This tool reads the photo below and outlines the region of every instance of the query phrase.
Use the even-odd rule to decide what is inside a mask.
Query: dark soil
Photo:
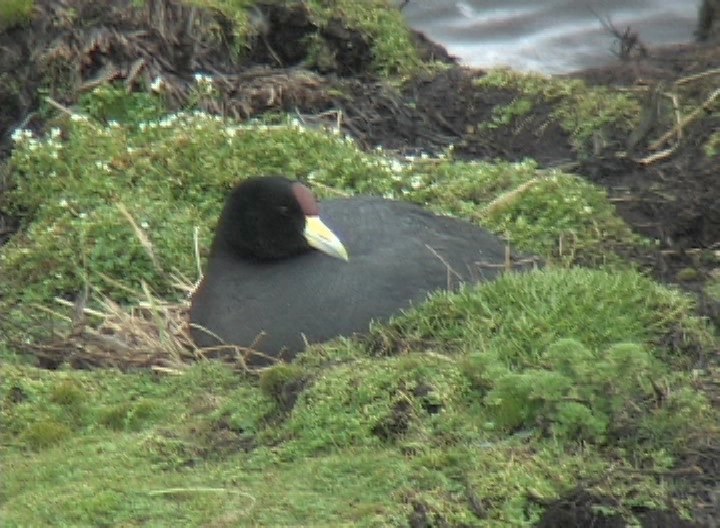
[[[570,526],[575,527],[611,528],[624,528],[628,522],[619,514],[605,513],[610,509],[619,507],[612,499],[597,497],[585,490],[579,489],[573,491],[561,499],[549,505],[546,509],[541,521],[537,524],[537,528],[550,528]],[[631,512],[643,528],[691,528],[697,525],[680,518],[676,513],[669,511],[639,509]]]
[[[698,295],[701,313],[720,325],[720,306],[702,293],[706,280],[720,271],[720,162],[704,153],[703,146],[710,135],[720,129],[717,100],[708,104],[701,117],[685,126],[682,135],[653,148],[652,142],[674,126],[674,110],[664,97],[652,95],[666,90],[682,94],[684,115],[701,106],[720,83],[720,45],[716,42],[649,51],[646,57],[572,75],[594,84],[647,87],[649,115],[638,131],[630,135],[609,131],[602,147],[581,155],[573,148],[569,136],[551,116],[551,105],[538,104],[530,115],[514,126],[487,130],[477,127],[491,116],[494,106],[509,104],[518,94],[506,90],[478,88],[471,82],[485,73],[453,65],[445,72],[411,79],[399,90],[372,75],[372,47],[366,36],[337,19],[320,28],[313,24],[301,4],[290,10],[270,3],[256,12],[257,36],[242,56],[236,55],[230,22],[218,13],[180,6],[169,0],[146,0],[145,7],[135,8],[131,0],[88,2],[77,0],[37,0],[36,15],[29,26],[8,28],[0,33],[0,160],[8,158],[13,129],[24,126],[42,132],[47,114],[42,108],[40,93],[47,93],[57,104],[73,105],[81,94],[104,82],[123,82],[129,90],[144,90],[158,75],[164,79],[170,104],[181,109],[189,97],[195,71],[212,73],[222,97],[205,103],[205,110],[244,119],[267,111],[297,111],[310,124],[335,124],[336,115],[322,116],[323,111],[341,110],[343,130],[368,149],[379,145],[402,153],[439,152],[452,145],[458,159],[534,159],[546,167],[564,166],[606,188],[619,213],[637,232],[658,240],[657,248],[647,250],[627,249],[627,256],[662,281],[674,283]],[[696,525],[682,520],[672,511],[633,511],[644,527],[716,526],[720,515],[720,448],[716,445],[695,446],[678,462],[679,476],[673,479],[695,504]],[[600,514],[597,506],[612,506],[612,500],[577,489],[547,507],[539,526],[624,526],[621,516]],[[0,245],[4,244],[20,227],[19,219],[2,210],[2,194],[12,183],[0,161]],[[415,503],[410,526],[442,526],[446,523],[424,504]],[[378,428],[377,434],[385,439],[400,436],[407,427],[407,410],[398,407],[394,421]],[[423,57],[454,63],[445,50],[421,35],[415,35]],[[310,61],[307,46],[309,36],[319,37],[323,51]],[[648,157],[670,146],[673,150],[654,160]],[[711,72],[694,80],[676,82],[704,72]]]

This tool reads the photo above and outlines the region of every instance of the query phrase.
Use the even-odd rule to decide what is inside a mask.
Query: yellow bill
[[[330,256],[348,261],[349,257],[346,249],[338,238],[321,220],[318,216],[307,216],[304,235],[310,246]]]

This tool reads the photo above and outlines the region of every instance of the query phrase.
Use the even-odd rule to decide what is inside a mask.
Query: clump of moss
[[[657,348],[656,353],[679,368],[689,368],[694,360],[685,354],[686,347],[706,346],[713,341],[706,324],[691,315],[694,304],[689,296],[662,286],[634,271],[609,271],[575,268],[571,269],[551,269],[519,274],[511,273],[493,282],[466,288],[457,294],[437,293],[416,310],[394,318],[388,326],[375,329],[372,338],[383,345],[383,349],[433,347],[435,342],[443,342],[445,350],[472,353],[484,353],[493,349],[498,351],[500,360],[510,367],[540,368],[542,355],[557,339],[572,337],[593,350],[603,350],[620,341],[663,345],[678,327],[684,328],[681,341],[675,349]],[[681,322],[676,318],[683,313]]]
[[[701,276],[700,271],[694,268],[690,267],[686,267],[679,270],[676,274],[676,280],[680,282],[688,282],[700,280]]]
[[[59,408],[56,414],[66,422],[72,424],[76,427],[81,427],[87,420],[87,401],[88,397],[77,382],[70,380],[65,380],[54,385],[48,397],[49,401],[58,405]]]
[[[152,400],[144,399],[138,401],[128,402],[124,402],[106,407],[100,411],[98,422],[111,429],[117,431],[138,431],[144,428],[148,423],[152,423],[153,419],[157,417],[159,413],[158,404]]]
[[[355,28],[368,35],[373,47],[373,60],[376,70],[385,75],[407,74],[415,71],[420,67],[421,63],[411,36],[411,32],[400,11],[387,0],[374,0],[363,2],[356,2],[352,0],[340,0],[331,4],[318,0],[310,0],[308,4],[311,15],[316,23],[321,26],[327,23],[331,18],[340,17],[348,27]]]
[[[298,396],[308,381],[308,374],[302,367],[294,365],[280,364],[266,370],[261,374],[259,385],[263,394],[277,402],[281,409],[290,410],[293,406]]]
[[[88,117],[97,122],[106,125],[113,123],[118,123],[136,126],[141,123],[160,119],[167,111],[161,99],[149,93],[143,92],[132,92],[122,91],[109,84],[104,84],[99,86],[91,92],[81,95],[78,102],[81,108],[86,112]]]
[[[371,360],[361,360],[327,370],[315,380],[314,385],[302,393],[284,429],[291,439],[284,448],[285,456],[296,456],[349,446],[380,446],[384,440],[392,442],[422,428],[426,417],[451,409],[464,397],[469,386],[455,363],[439,357],[411,356]]]
[[[705,143],[703,147],[705,154],[709,158],[717,157],[720,153],[720,132],[715,132],[717,133],[712,134]]]
[[[406,75],[416,71],[423,66],[412,38],[411,31],[397,7],[388,0],[368,0],[361,2],[350,0],[338,0],[329,3],[321,0],[310,0],[303,3],[313,24],[319,28],[323,28],[333,19],[340,19],[347,28],[357,30],[367,37],[372,46],[372,56],[375,70],[384,75]],[[258,3],[253,0],[230,1],[226,0],[188,0],[188,2],[218,9],[234,23],[234,32],[238,40],[238,53],[242,55],[243,49],[251,39],[257,38],[259,33],[257,21],[253,20],[253,7]],[[308,35],[308,45],[311,53],[323,47],[321,34]],[[284,2],[289,6],[296,4],[293,0]]]
[[[478,223],[498,234],[509,238],[513,246],[565,265],[570,265],[579,261],[587,263],[604,264],[620,260],[612,253],[615,246],[645,244],[616,213],[604,190],[577,176],[557,171],[538,171],[536,164],[530,160],[520,163],[496,162],[425,162],[418,160],[404,172],[393,190],[396,195],[423,204],[440,213],[449,213]]]
[[[47,419],[29,425],[27,429],[21,437],[20,440],[22,444],[33,450],[41,450],[53,446],[62,442],[69,438],[72,434],[71,428],[64,424],[51,419]]]
[[[28,24],[31,20],[35,5],[34,0],[4,0],[0,5],[0,31],[16,26]]]
[[[63,406],[76,406],[81,404],[85,400],[86,396],[81,387],[76,381],[70,380],[64,380],[54,385],[50,393],[49,398],[50,401]]]
[[[641,428],[642,417],[652,415],[655,408],[659,407],[657,387],[668,374],[667,370],[640,345],[633,343],[616,344],[601,352],[595,354],[576,339],[561,339],[549,346],[540,361],[543,367],[515,371],[495,362],[492,354],[476,357],[476,363],[485,363],[485,382],[490,388],[484,399],[493,411],[495,423],[506,430],[535,427],[563,441],[585,441],[604,443],[611,430],[620,431]]]
[[[636,98],[629,94],[616,91],[606,87],[588,87],[583,81],[575,79],[557,79],[542,75],[517,72],[505,69],[496,69],[474,82],[479,87],[501,88],[522,94],[525,103],[523,115],[529,112],[527,99],[554,105],[552,114],[563,128],[570,134],[573,144],[581,153],[590,151],[595,136],[610,128],[623,131],[628,134],[636,127],[640,114],[640,104]],[[518,114],[514,107],[495,110],[496,115],[511,117]],[[509,124],[506,118],[499,123]]]

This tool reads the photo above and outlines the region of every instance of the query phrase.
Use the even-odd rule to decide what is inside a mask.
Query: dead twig
[[[720,75],[720,68],[708,70],[676,80],[674,84],[678,86],[694,82],[703,78],[710,76],[716,75]]]
[[[659,148],[674,136],[681,136],[683,129],[703,115],[712,112],[712,105],[720,95],[720,87],[712,92],[704,102],[690,114],[686,118],[682,119],[670,130],[649,146],[650,150],[655,150]]]
[[[649,54],[647,49],[640,39],[638,32],[634,31],[628,25],[622,33],[612,22],[609,16],[602,16],[591,8],[590,11],[596,16],[603,27],[615,38],[614,45],[611,51],[622,60],[626,61],[630,59],[634,50],[637,50],[640,57],[645,57]]]
[[[119,202],[115,205],[120,212],[130,224],[139,242],[148,255],[156,270],[163,271],[155,255],[153,246],[150,240],[144,231],[135,221],[133,217],[123,203]]]

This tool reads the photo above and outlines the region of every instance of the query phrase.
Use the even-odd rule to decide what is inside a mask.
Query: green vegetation
[[[4,0],[0,5],[0,31],[15,26],[27,24],[31,19],[35,4],[34,0]]]
[[[414,503],[419,501],[450,522],[481,526],[527,525],[536,520],[541,508],[527,496],[550,499],[584,481],[601,482],[596,491],[614,497],[621,506],[662,506],[667,489],[651,475],[671,467],[676,453],[695,435],[717,434],[718,414],[695,387],[683,353],[663,347],[669,334],[682,335],[689,349],[712,340],[701,320],[689,315],[690,300],[635,273],[559,269],[509,276],[455,295],[440,294],[387,326],[378,326],[364,343],[345,340],[310,349],[296,365],[273,367],[258,379],[236,374],[219,364],[205,361],[176,376],[158,377],[148,372],[124,374],[110,370],[53,372],[6,365],[0,383],[0,439],[6,471],[1,514],[9,526],[43,524],[124,523],[237,524],[404,525]],[[486,505],[486,518],[478,519],[466,499],[470,492]],[[334,347],[353,351],[340,356],[329,355]],[[294,406],[286,404],[293,390],[298,397]],[[388,356],[401,345],[406,354]]]
[[[505,89],[509,92],[518,94],[518,99],[504,107],[498,107],[493,110],[494,121],[486,125],[496,127],[509,125],[517,118],[531,113],[534,106],[550,103],[554,108],[551,115],[568,132],[574,145],[581,153],[591,150],[594,139],[603,137],[603,132],[609,128],[623,130],[630,134],[637,124],[640,114],[640,107],[636,98],[629,94],[611,90],[606,87],[589,87],[582,81],[575,79],[558,79],[536,74],[519,73],[509,70],[497,69],[474,81],[479,88]]]
[[[364,152],[351,140],[327,130],[307,128],[289,116],[277,116],[241,123],[190,111],[167,116],[160,98],[105,86],[81,98],[78,114],[54,118],[44,138],[18,130],[8,172],[16,186],[0,204],[24,218],[26,228],[0,251],[0,326],[0,454],[3,470],[0,516],[8,527],[53,525],[166,526],[312,525],[405,526],[417,505],[450,526],[530,526],[541,516],[542,504],[578,487],[589,486],[632,523],[632,507],[667,508],[673,483],[664,476],[697,438],[718,439],[720,419],[693,371],[698,351],[714,349],[718,342],[705,321],[695,316],[692,299],[632,271],[614,251],[616,245],[644,244],[617,216],[603,191],[569,173],[539,170],[534,162],[458,162],[449,150],[441,159],[398,158],[384,151]],[[508,237],[515,248],[544,257],[545,269],[523,274],[508,273],[495,282],[467,288],[456,294],[438,293],[387,323],[374,325],[367,336],[312,346],[291,365],[280,364],[260,373],[238,372],[212,360],[166,370],[43,370],[26,365],[16,356],[42,311],[71,312],[55,303],[90,287],[90,308],[102,301],[136,304],[151,295],[181,307],[185,301],[176,279],[195,280],[194,233],[203,256],[226,192],[239,178],[271,172],[306,179],[321,198],[363,192],[420,203],[437,212],[459,216]],[[528,94],[494,113],[493,126],[506,126],[541,100],[558,103],[555,115],[581,148],[604,126],[630,126],[638,107],[632,99],[568,83],[496,71],[479,82]],[[318,22],[340,13],[379,40],[374,46],[377,70],[405,74],[417,64],[396,10],[364,10],[387,3],[341,2],[331,11],[323,1],[306,2]],[[231,18],[250,31],[245,2],[195,2],[236,11]],[[593,270],[576,267],[577,263],[605,265]],[[62,317],[54,319],[55,329],[68,327]]]
[[[706,293],[713,299],[720,302],[720,277],[716,277],[709,281],[706,287]]]
[[[423,67],[412,39],[411,33],[401,13],[391,0],[366,0],[359,2],[352,0],[340,0],[329,2],[322,0],[280,0],[277,4],[292,6],[302,4],[308,11],[310,21],[319,28],[323,28],[334,19],[341,20],[348,29],[359,31],[372,46],[373,63],[376,71],[384,75],[407,75]],[[252,41],[260,37],[262,32],[262,24],[253,8],[259,1],[253,0],[184,0],[189,4],[218,9],[227,17],[234,22],[234,32],[238,40],[238,52],[241,56],[245,47]],[[310,51],[308,58],[316,63],[324,59],[334,63],[335,59],[321,34],[317,32],[308,36],[306,43]]]
[[[16,132],[16,146],[12,160],[17,186],[7,197],[7,207],[31,220],[27,231],[3,249],[0,266],[8,280],[4,290],[8,301],[51,304],[54,297],[79,293],[87,282],[115,301],[135,300],[145,284],[160,297],[177,298],[182,294],[174,286],[174,274],[194,279],[197,272],[193,254],[193,230],[197,226],[202,248],[206,247],[226,191],[243,175],[279,173],[307,178],[320,195],[333,195],[329,188],[348,193],[371,193],[411,200],[485,225],[510,239],[521,248],[570,265],[578,254],[599,262],[613,258],[607,247],[617,241],[634,242],[634,236],[616,214],[602,191],[576,177],[558,172],[539,173],[533,163],[459,163],[451,159],[398,161],[382,152],[362,153],[351,140],[319,130],[310,130],[291,120],[242,125],[202,114],[176,114],[157,118],[160,103],[144,94],[119,96],[120,91],[102,87],[96,96],[81,100],[87,115],[58,121],[46,138],[35,138],[28,132]]]
[[[717,157],[720,153],[720,133],[716,132],[710,136],[704,146],[704,150],[707,157]]]

